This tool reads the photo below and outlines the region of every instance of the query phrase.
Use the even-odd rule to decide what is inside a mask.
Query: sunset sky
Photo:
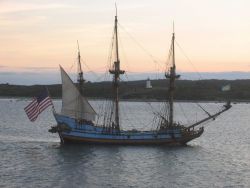
[[[52,74],[56,76],[52,78],[56,82],[60,81],[58,64],[60,64],[68,71],[72,72],[76,70],[77,40],[79,40],[82,58],[87,65],[83,67],[85,72],[91,71],[100,74],[106,71],[113,28],[116,2],[118,7],[118,19],[121,26],[119,30],[121,67],[130,73],[155,72],[163,71],[167,58],[171,40],[173,20],[175,25],[176,40],[180,47],[176,46],[176,60],[178,72],[211,72],[250,71],[250,1],[246,0],[116,0],[52,0],[0,0],[0,83],[8,82],[21,84],[19,79],[23,79],[24,83],[44,83]]]

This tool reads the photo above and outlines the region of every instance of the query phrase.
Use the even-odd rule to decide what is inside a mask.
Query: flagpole
[[[45,86],[45,87],[47,91],[48,95],[52,103],[52,110],[55,115],[56,111],[52,100],[51,100],[51,96],[49,90],[47,86]]]

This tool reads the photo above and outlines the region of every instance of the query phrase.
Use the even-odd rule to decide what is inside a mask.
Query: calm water
[[[14,99],[0,99],[0,115],[1,119],[0,126],[0,187],[118,187],[250,187],[250,104],[235,104],[232,109],[228,111],[214,121],[205,126],[205,131],[202,137],[189,143],[187,147],[157,147],[135,146],[100,146],[74,145],[60,146],[58,135],[48,133],[48,128],[56,123],[49,109],[45,111],[34,124],[28,121],[23,109],[30,101]],[[124,129],[135,128],[141,129],[151,127],[152,120],[151,111],[159,108],[160,103],[151,103],[152,107],[145,103],[133,102],[122,102],[122,111],[126,111],[127,115],[123,117],[122,121]],[[192,103],[178,103],[176,107],[177,120],[183,123],[191,122],[204,116]],[[220,104],[203,104],[208,111],[216,110]],[[101,101],[91,102],[97,109]],[[57,109],[60,109],[60,101],[54,101]],[[191,117],[189,121],[187,117]]]

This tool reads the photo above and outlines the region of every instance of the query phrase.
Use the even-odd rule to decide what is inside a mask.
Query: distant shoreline
[[[222,103],[226,103],[226,101],[218,100],[199,100],[176,100],[173,102],[180,103],[184,103],[182,102],[189,103]],[[119,101],[124,102],[165,102],[164,100],[148,99],[149,100],[132,99],[122,99]],[[4,97],[0,96],[0,100],[32,100],[32,97]],[[231,100],[231,103],[250,103],[250,100]],[[88,100],[93,101],[104,100],[108,100],[104,98],[88,98]],[[53,97],[50,99],[55,100],[61,100],[61,98],[53,98]]]
[[[234,80],[230,81],[226,80],[200,80],[196,81],[186,80],[177,80],[176,83],[175,97],[174,97],[176,101],[185,102],[207,102],[211,101],[216,102],[221,102],[230,99],[235,102],[250,102],[250,80]],[[121,101],[131,101],[138,102],[142,101],[155,102],[159,102],[163,101],[168,98],[168,84],[167,80],[161,79],[163,80],[151,80],[152,89],[145,88],[146,84],[145,80],[135,81],[121,82],[119,92]],[[26,99],[31,98],[37,95],[47,87],[49,91],[51,97],[55,99],[60,99],[62,90],[61,88],[61,84],[51,85],[42,85],[24,86],[18,85],[0,84],[0,98],[24,98]],[[113,97],[112,82],[86,82],[83,88],[84,92],[84,96],[92,100],[101,100],[111,98]],[[222,91],[221,88],[229,83],[231,86],[231,91]]]

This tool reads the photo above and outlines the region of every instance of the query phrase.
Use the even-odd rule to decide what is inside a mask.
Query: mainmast
[[[109,70],[110,73],[114,75],[113,78],[113,88],[115,107],[115,119],[114,126],[112,126],[115,130],[120,131],[119,116],[119,84],[120,74],[124,74],[125,71],[121,70],[120,69],[119,51],[118,44],[118,30],[117,26],[118,24],[117,13],[117,9],[116,7],[115,25],[114,29],[116,49],[116,59],[113,65],[113,69]]]
[[[173,126],[173,121],[174,103],[173,105],[174,98],[175,84],[175,80],[180,77],[180,75],[176,75],[175,55],[174,40],[175,42],[175,34],[173,30],[172,39],[172,45],[171,43],[172,51],[172,66],[171,66],[168,74],[165,74],[165,77],[169,79],[169,109],[168,126],[171,127]]]

